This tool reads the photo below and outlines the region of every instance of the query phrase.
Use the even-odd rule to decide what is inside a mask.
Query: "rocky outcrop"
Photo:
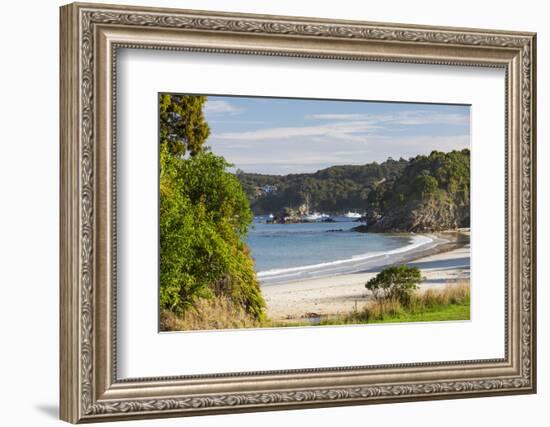
[[[363,224],[352,228],[351,231],[359,232],[363,233],[367,233],[369,231],[367,225],[365,224]]]
[[[282,224],[294,223],[298,223],[302,222],[301,219],[300,212],[294,209],[285,207],[280,211],[275,214],[273,219],[269,222],[273,223]]]
[[[371,215],[371,221],[368,221],[366,225],[362,225],[354,228],[354,231],[365,232],[433,232],[461,228],[470,226],[470,217],[469,206],[456,206],[453,202],[438,200],[437,202],[433,201],[421,202],[410,204],[401,208],[388,212],[385,216]]]
[[[366,227],[358,227],[356,231],[381,232],[434,232],[465,227],[469,227],[470,219],[470,150],[464,149],[446,153],[434,151],[428,156],[419,155],[411,159],[400,175],[394,181],[386,181],[373,188],[368,196]]]

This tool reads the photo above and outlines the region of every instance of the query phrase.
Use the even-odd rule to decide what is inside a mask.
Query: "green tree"
[[[438,183],[437,179],[432,176],[427,172],[419,175],[414,179],[413,184],[414,188],[419,195],[423,198],[430,195],[434,194],[438,188]]]
[[[202,151],[203,145],[210,133],[210,129],[204,117],[203,106],[207,99],[206,96],[160,94],[159,101],[160,141],[161,145],[166,145],[170,154],[181,157],[188,153],[193,157]]]
[[[247,247],[243,239],[252,220],[252,214],[245,194],[236,177],[225,170],[228,164],[223,158],[210,153],[204,153],[188,159],[180,159],[171,155],[165,146],[161,152],[161,161],[164,166],[161,170],[160,185],[161,196],[160,201],[160,298],[162,307],[180,313],[191,307],[197,298],[223,297],[242,307],[256,319],[262,318],[265,305],[254,271],[254,265]]]
[[[371,219],[368,223],[369,231],[434,231],[459,227],[468,227],[470,223],[470,151],[466,149],[446,152],[432,151],[429,156],[419,155],[410,159],[398,175],[387,179],[372,188],[366,199],[366,217]]]
[[[253,318],[260,320],[264,317],[265,305],[255,273],[253,260],[244,239],[253,217],[247,197],[237,177],[226,170],[231,165],[222,157],[206,152],[202,148],[209,131],[201,111],[206,97],[161,95],[160,104],[161,113],[160,176],[160,307],[179,314],[194,307],[197,299],[223,298],[242,308]],[[183,123],[175,123],[169,118],[175,110]]]
[[[418,268],[405,265],[396,265],[385,268],[373,278],[368,281],[365,286],[373,295],[376,300],[393,299],[397,300],[403,305],[407,305],[412,294],[417,288],[422,279],[420,270]]]

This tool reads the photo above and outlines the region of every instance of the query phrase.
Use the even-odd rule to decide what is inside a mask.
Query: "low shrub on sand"
[[[455,320],[469,318],[470,289],[469,280],[456,283],[450,283],[442,288],[423,290],[417,290],[411,293],[409,298],[405,299],[393,296],[385,298],[375,298],[370,301],[360,310],[355,310],[347,314],[324,319],[320,324],[346,324],[369,323],[400,321],[420,321]]]

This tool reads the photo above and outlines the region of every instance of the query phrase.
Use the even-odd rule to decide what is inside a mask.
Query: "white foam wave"
[[[411,244],[385,252],[372,252],[353,256],[350,258],[317,264],[281,269],[275,269],[258,272],[257,275],[260,278],[266,278],[281,275],[296,275],[303,272],[320,269],[327,267],[335,266],[369,259],[382,256],[388,256],[411,251],[423,246],[431,243],[435,240],[430,237],[426,236],[411,236]]]

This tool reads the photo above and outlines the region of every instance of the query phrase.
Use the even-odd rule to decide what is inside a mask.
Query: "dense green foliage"
[[[166,146],[170,153],[177,156],[183,156],[187,153],[195,155],[201,152],[203,147],[204,142],[210,133],[210,129],[205,120],[202,108],[206,100],[205,96],[174,95],[166,94],[161,94],[159,97],[159,123],[160,141],[161,145]]]
[[[367,218],[369,231],[425,231],[461,227],[469,227],[470,219],[470,152],[467,148],[460,151],[453,151],[446,153],[434,151],[428,156],[420,155],[410,160],[400,175],[387,180],[374,188],[367,197]]]
[[[248,314],[257,319],[262,319],[265,304],[255,275],[253,261],[243,240],[253,217],[247,198],[237,178],[226,170],[230,166],[223,158],[201,149],[208,132],[196,133],[191,145],[188,139],[161,138],[160,153],[160,307],[180,314],[192,307],[196,308],[197,299],[223,298],[244,309]],[[189,105],[202,110],[205,97],[182,97],[180,105],[170,106],[168,110],[184,109]],[[185,124],[173,123],[169,130],[161,128],[161,135],[176,129],[186,129]],[[187,141],[184,149],[174,149],[176,140]],[[195,122],[198,126],[203,128],[208,125]],[[190,156],[181,156],[185,152],[189,152]]]
[[[470,172],[470,151],[466,149],[461,151],[452,151],[448,153],[434,151],[428,156],[420,155],[410,160],[400,175],[381,184],[368,196],[369,208],[380,208],[383,215],[387,209],[391,209],[397,205],[403,205],[411,201],[423,200],[437,195],[450,197],[459,204],[469,204]]]
[[[421,273],[418,268],[405,265],[396,265],[385,268],[373,278],[368,281],[365,286],[373,295],[376,300],[396,300],[405,306],[409,302],[412,294],[417,288],[422,279]]]
[[[363,165],[355,165],[333,166],[313,173],[291,174],[283,176],[248,173],[237,171],[237,175],[243,186],[251,203],[254,214],[258,215],[278,212],[287,207],[296,208],[308,200],[310,211],[317,211],[335,214],[358,210],[364,211],[370,190],[380,182],[384,180],[397,178],[407,164],[405,159],[395,160],[391,158],[380,164],[375,162]],[[257,190],[267,185],[276,186],[276,191],[266,194]]]

